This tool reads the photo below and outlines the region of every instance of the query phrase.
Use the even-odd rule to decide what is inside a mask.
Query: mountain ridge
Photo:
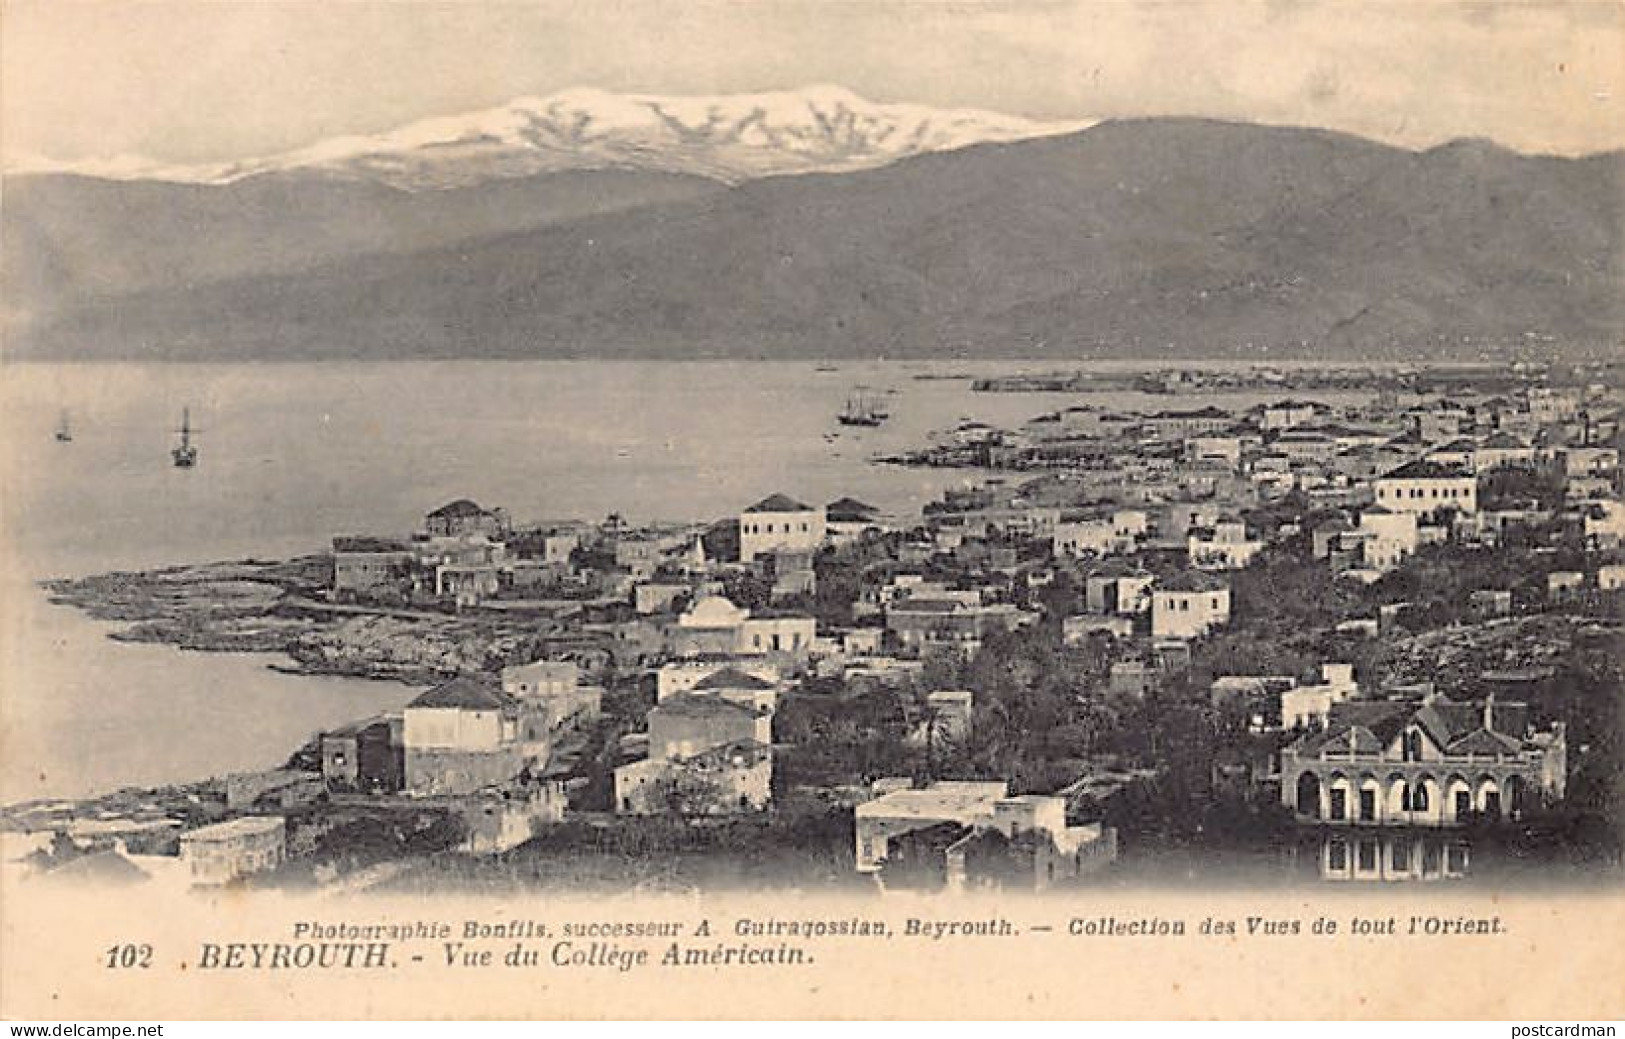
[[[738,183],[758,176],[865,168],[932,151],[949,150],[984,141],[1021,139],[1083,129],[1094,120],[1041,121],[971,109],[941,109],[916,104],[871,102],[844,87],[818,84],[793,90],[706,96],[670,96],[575,88],[543,97],[522,97],[488,109],[422,119],[376,134],[341,135],[280,154],[218,163],[172,164],[130,155],[99,161],[62,164],[35,157],[7,176],[74,174],[112,180],[224,185],[267,174],[308,174],[376,182],[415,192],[465,187],[492,180],[572,170],[652,170]]]
[[[1519,349],[1617,349],[1625,321],[1620,295],[1625,218],[1625,152],[1568,160],[1471,145],[1411,152],[1340,133],[1198,120],[1119,120],[1072,134],[926,154],[876,169],[756,179],[724,189],[419,252],[345,259],[302,272],[140,293],[36,329],[24,352],[37,356],[102,356],[154,341],[170,357],[878,356],[1488,357]]]

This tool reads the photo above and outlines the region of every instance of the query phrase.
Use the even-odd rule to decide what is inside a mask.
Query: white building
[[[934,847],[926,854],[940,854],[945,882],[949,890],[978,882],[998,883],[1013,880],[1037,890],[1105,865],[1116,859],[1116,831],[1103,825],[1067,826],[1065,797],[1029,795],[1010,797],[1005,782],[937,782],[921,789],[911,788],[905,778],[877,780],[874,799],[857,806],[855,813],[856,868],[859,872],[878,873],[900,850],[896,845],[912,834],[946,825],[960,830],[939,853]],[[1008,873],[999,866],[984,874],[986,857],[1004,855],[1003,867],[1020,865]]]
[[[1234,520],[1220,522],[1210,527],[1197,527],[1190,531],[1187,540],[1187,553],[1191,565],[1202,570],[1230,570],[1246,568],[1263,549],[1264,541],[1248,538],[1244,522]]]
[[[1484,440],[1473,453],[1473,467],[1479,474],[1501,468],[1533,465],[1537,459],[1537,452],[1528,442],[1510,432],[1501,432],[1492,435]]]
[[[691,690],[701,681],[720,671],[734,670],[776,686],[782,678],[778,668],[759,657],[717,654],[675,659],[662,664],[656,672],[657,701]]]
[[[859,872],[876,872],[887,858],[889,839],[941,823],[950,822],[966,826],[991,823],[998,803],[1008,795],[1006,782],[939,781],[924,789],[914,789],[904,780],[878,780],[874,790],[882,796],[856,806],[855,813],[856,866]]]
[[[1318,683],[1294,687],[1281,693],[1281,724],[1284,729],[1323,727],[1328,724],[1333,706],[1355,696],[1359,690],[1353,675],[1353,666],[1345,663],[1323,663],[1321,667],[1321,677]]]
[[[180,856],[194,884],[203,885],[227,884],[256,873],[276,868],[284,860],[286,853],[286,824],[282,817],[245,816],[207,826],[182,834],[180,838]]]
[[[1318,402],[1307,401],[1283,400],[1262,406],[1260,418],[1260,427],[1266,431],[1282,430],[1313,423],[1326,408]]]
[[[1108,517],[1083,521],[1058,523],[1052,538],[1052,553],[1056,556],[1082,557],[1087,556],[1103,556],[1126,550],[1125,541],[1117,535]]]
[[[709,596],[701,599],[678,618],[676,625],[668,630],[672,651],[681,656],[720,655],[784,655],[803,659],[812,652],[816,637],[816,619],[810,616],[792,612],[767,611],[754,613],[721,596]]]
[[[1206,574],[1194,573],[1186,575],[1184,580],[1172,582],[1152,589],[1152,634],[1154,638],[1194,639],[1229,623],[1231,599],[1228,585],[1221,581],[1207,578]]]
[[[1599,500],[1583,504],[1583,534],[1587,547],[1593,549],[1609,549],[1619,546],[1625,539],[1625,504],[1615,500]]]
[[[531,759],[545,760],[550,749],[547,711],[523,704],[494,684],[470,677],[459,677],[426,691],[407,705],[403,713],[403,738],[406,789],[420,795],[462,795],[514,779]]]
[[[774,494],[745,510],[739,519],[741,561],[748,562],[763,554],[770,554],[777,550],[814,551],[822,545],[828,532],[825,508],[815,508],[796,501],[782,494]]]
[[[724,596],[716,595],[701,598],[677,618],[679,627],[701,629],[728,628],[740,628],[750,616],[750,610],[738,606]]]
[[[775,655],[786,654],[799,657],[810,654],[816,639],[816,619],[810,616],[796,613],[766,613],[751,615],[741,628],[739,652],[748,655]]]
[[[1420,541],[1417,512],[1395,510],[1379,504],[1368,508],[1360,513],[1360,532],[1364,566],[1381,571],[1393,569],[1417,551]]]
[[[656,705],[648,714],[648,756],[615,769],[616,810],[623,814],[675,813],[688,816],[728,814],[763,810],[771,800],[772,752],[770,743],[760,737],[770,731],[772,707],[696,691],[675,696]]]
[[[580,727],[593,721],[600,715],[603,690],[599,687],[582,684],[579,666],[573,662],[540,660],[531,663],[504,668],[501,674],[501,689],[521,704],[534,706],[546,712],[546,723],[551,731]]]
[[[1431,697],[1419,702],[1349,700],[1334,706],[1327,725],[1302,737],[1281,753],[1281,799],[1302,821],[1345,826],[1398,827],[1461,826],[1477,818],[1483,821],[1515,820],[1531,807],[1559,802],[1565,797],[1567,769],[1566,738],[1562,724],[1538,731],[1525,704],[1496,702],[1493,697],[1475,704]]]
[[[1425,459],[1420,459],[1398,467],[1375,481],[1376,500],[1378,504],[1396,512],[1431,513],[1447,507],[1468,515],[1477,511],[1477,479],[1470,470]]]

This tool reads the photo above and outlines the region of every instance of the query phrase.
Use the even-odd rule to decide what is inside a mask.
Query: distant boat
[[[173,465],[179,468],[191,468],[195,466],[198,458],[198,450],[191,442],[191,436],[195,432],[190,425],[189,408],[184,408],[182,425],[178,431],[181,439],[179,443],[172,451]]]
[[[69,416],[67,410],[62,410],[57,428],[54,434],[56,441],[64,443],[72,442],[73,438],[69,421]]]
[[[881,408],[875,397],[860,386],[848,398],[844,407],[837,417],[840,425],[864,427],[878,427],[889,418],[889,413]]]
[[[815,372],[824,373],[832,373],[840,371],[837,366],[825,364],[827,365],[820,365],[815,368]]]

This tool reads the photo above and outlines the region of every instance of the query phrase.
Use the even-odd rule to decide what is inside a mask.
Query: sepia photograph
[[[1625,1016],[1625,434],[1625,4],[1614,0],[628,0],[609,2],[2,0],[0,54],[0,1016],[9,1020],[795,1018],[1231,1018],[1615,1020]]]

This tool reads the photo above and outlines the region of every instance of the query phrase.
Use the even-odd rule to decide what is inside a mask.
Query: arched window
[[[1320,782],[1317,776],[1312,772],[1304,772],[1298,777],[1296,803],[1297,811],[1301,814],[1313,814],[1318,815],[1320,810]]]

